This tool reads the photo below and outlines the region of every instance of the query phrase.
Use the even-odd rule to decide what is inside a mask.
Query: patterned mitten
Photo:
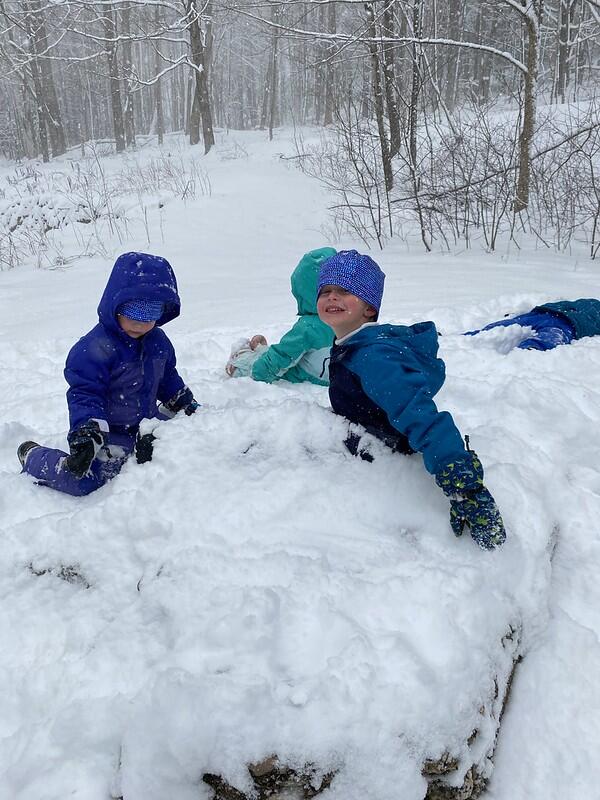
[[[498,508],[491,494],[483,484],[483,468],[476,454],[469,450],[463,458],[449,464],[436,475],[436,482],[449,498],[451,507],[450,518],[451,527],[456,536],[461,536],[466,525],[473,539],[482,549],[490,550],[503,544],[506,538],[505,528]]]

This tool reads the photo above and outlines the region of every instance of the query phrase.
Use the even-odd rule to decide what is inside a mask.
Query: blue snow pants
[[[570,344],[575,335],[574,327],[566,320],[548,312],[534,311],[524,314],[494,322],[478,330],[467,332],[463,335],[474,335],[498,327],[505,327],[516,325],[533,328],[533,333],[525,338],[516,346],[520,349],[534,349],[543,351],[550,350],[562,344]]]
[[[23,471],[35,478],[39,484],[75,496],[85,496],[99,488],[118,474],[129,456],[133,451],[135,443],[135,435],[108,433],[108,446],[103,447],[94,460],[85,476],[78,478],[66,468],[67,453],[61,450],[39,446],[31,450],[26,459]]]

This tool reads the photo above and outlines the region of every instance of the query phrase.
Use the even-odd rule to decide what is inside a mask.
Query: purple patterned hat
[[[158,321],[162,315],[164,310],[164,305],[161,301],[141,299],[128,301],[120,305],[117,309],[117,313],[139,322],[145,322]]]
[[[340,251],[322,263],[320,270],[317,295],[324,285],[332,285],[339,286],[363,300],[379,311],[382,299],[385,275],[374,260],[367,255],[360,254],[355,250]]]

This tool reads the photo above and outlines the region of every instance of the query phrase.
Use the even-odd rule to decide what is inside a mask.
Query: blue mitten
[[[436,476],[436,481],[450,500],[450,522],[455,536],[461,536],[466,525],[473,539],[482,549],[490,550],[503,544],[506,538],[505,528],[498,508],[491,494],[483,484],[483,468],[476,454],[469,450],[463,458],[447,465]]]

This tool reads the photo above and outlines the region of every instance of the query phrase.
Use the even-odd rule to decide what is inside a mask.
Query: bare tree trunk
[[[326,47],[320,39],[315,44],[315,56],[316,56],[314,97],[315,103],[315,122],[319,124],[323,116],[323,112],[325,89],[325,70],[322,62],[326,57]],[[327,9],[325,5],[320,5],[318,19],[318,30],[325,30]]]
[[[35,124],[31,125],[31,112],[28,113],[28,97],[35,98],[35,92],[29,87],[27,70],[23,69],[19,71],[19,88],[12,98],[12,107],[11,111],[14,124],[14,130],[17,143],[15,158],[21,158],[30,154],[37,155],[38,151],[36,145]],[[0,0],[0,13],[8,24],[5,29],[8,35],[9,42],[14,46],[15,42],[14,31],[6,14],[4,0]],[[27,23],[25,27],[31,44]],[[17,105],[17,97],[21,98],[21,103]],[[33,147],[27,147],[29,142],[34,143]]]
[[[38,129],[40,148],[42,152],[42,161],[47,164],[50,160],[50,156],[47,127],[46,126],[46,117],[45,106],[43,102],[43,91],[39,71],[39,67],[37,58],[32,58],[31,65],[31,71],[35,94],[37,99],[37,107]]]
[[[380,69],[381,69],[376,36],[374,8],[372,4],[368,2],[365,6],[368,24],[367,33],[369,37],[369,48],[371,57],[373,88],[373,97],[379,137],[386,192],[390,192],[393,187],[393,176],[389,145],[385,126],[383,92]]]
[[[569,83],[572,63],[571,58],[571,50],[573,38],[573,28],[575,19],[576,5],[576,0],[559,0],[558,19],[557,73],[556,76],[556,95],[563,104],[566,100],[566,94]]]
[[[104,30],[107,41],[107,54],[109,74],[111,103],[114,135],[117,153],[123,152],[125,148],[125,137],[120,88],[120,81],[116,40],[116,27],[113,6],[109,5],[105,7],[104,18]]]
[[[66,142],[53,74],[51,62],[43,57],[48,48],[48,42],[44,17],[39,0],[29,0],[28,7],[28,32],[31,38],[32,52],[35,56],[36,66],[36,75],[40,92],[38,96],[38,102],[41,106],[41,114],[45,118],[52,156],[63,155],[66,151]]]
[[[158,139],[158,144],[162,146],[164,139],[164,125],[163,104],[161,78],[156,80],[155,87],[156,123],[156,128]],[[155,52],[155,69],[157,76],[161,68],[161,60],[158,49],[158,42]],[[159,5],[154,6],[154,26],[157,31],[160,23],[159,10]]]
[[[279,33],[277,28],[274,28],[272,44],[271,61],[271,79],[269,93],[269,140],[273,140],[273,132],[277,103],[277,89],[279,73],[278,65],[279,59],[279,55],[278,51],[279,45]],[[279,24],[280,10],[279,3],[272,6],[272,20],[275,24]]]
[[[238,110],[238,127],[241,131],[246,129],[245,94],[245,88],[247,79],[246,74],[247,67],[245,61],[245,39],[243,36],[239,42],[240,54],[240,72],[237,84]]]
[[[325,95],[323,124],[326,126],[332,124],[333,118],[335,99],[335,73],[333,61],[336,49],[334,41],[329,45],[328,50],[325,80]],[[328,7],[328,24],[327,29],[329,33],[334,34],[336,31],[336,6],[332,1]]]
[[[133,78],[132,47],[131,41],[125,39],[123,46],[123,71],[125,78],[124,92],[125,96],[124,107],[124,126],[126,143],[128,147],[135,147],[136,142],[135,137],[135,122],[134,105]],[[122,31],[125,36],[131,35],[131,7],[129,3],[125,3],[122,12]],[[158,6],[155,6],[155,27],[158,27]]]
[[[565,94],[568,77],[568,59],[569,25],[568,0],[559,0],[558,15],[557,52],[555,90],[556,99],[563,103],[565,102]]]
[[[212,0],[207,0],[205,8],[206,23],[205,34],[205,48],[203,64],[204,68],[201,80],[199,86],[198,94],[202,124],[203,137],[206,155],[215,143],[210,94],[211,76],[211,67],[213,51],[213,19]]]
[[[48,163],[50,159],[50,155],[46,122],[46,109],[43,98],[43,89],[41,80],[37,55],[35,20],[33,14],[27,13],[25,20],[26,27],[29,38],[29,47],[31,55],[30,68],[35,100],[38,129],[39,143],[42,154],[43,163]]]
[[[186,82],[185,99],[185,134],[190,137],[190,144],[197,144],[200,138],[199,125],[199,115],[197,106],[194,108],[194,103],[196,82],[194,73],[190,73]]]
[[[66,153],[66,141],[51,63],[48,59],[40,58],[40,73],[44,94],[44,101],[47,111],[47,119],[52,155],[57,156]],[[37,10],[36,16],[38,24],[38,32],[36,38],[38,54],[46,51],[48,44],[45,21],[40,5],[39,0],[35,0],[35,6]]]
[[[477,48],[473,58],[473,93],[477,103],[481,105],[488,101],[490,87],[492,56]],[[490,13],[491,8],[488,3],[482,0],[478,8],[476,28],[476,40],[478,44],[483,44],[487,41],[494,41],[499,18],[497,14]],[[487,31],[486,19],[491,16],[491,26]]]
[[[417,135],[418,107],[421,79],[421,45],[415,41],[412,46],[412,74],[410,102],[408,115],[409,139],[409,152],[411,167],[412,171],[416,169],[417,157]],[[422,0],[413,0],[413,13],[412,17],[413,37],[420,40],[422,31]]]
[[[189,117],[189,128],[190,144],[193,145],[199,144],[200,140],[200,105],[198,99],[198,89],[196,80],[193,81],[192,92],[191,109]]]
[[[44,100],[47,111],[47,118],[52,154],[53,157],[61,155],[65,153],[67,148],[65,135],[54,80],[50,63],[41,59],[40,65],[41,77],[44,90]]]
[[[40,141],[38,107],[36,102],[31,108],[27,102],[32,90],[28,83],[30,76],[26,69],[23,74],[22,87],[22,105],[25,110],[24,115],[24,128],[23,135],[25,147],[25,155],[33,157],[37,156],[41,151],[42,157],[46,156],[46,161],[49,161],[49,155],[47,138],[45,144],[45,150]]]
[[[533,0],[532,7],[529,13],[524,14],[525,27],[527,32],[527,72],[525,76],[522,113],[522,125],[519,142],[519,161],[516,194],[513,209],[517,213],[527,208],[529,201],[530,179],[530,153],[536,118],[536,100],[540,37],[540,26],[543,10],[543,0]]]
[[[493,60],[493,56],[487,54],[482,62],[479,85],[478,94],[481,103],[484,104],[488,102],[490,94]],[[498,24],[498,15],[493,15],[492,21],[488,37],[491,42],[495,39]]]
[[[206,54],[203,42],[199,16],[195,0],[188,0],[189,30],[192,60],[196,68],[195,73],[195,88],[190,119],[190,144],[198,144],[200,139],[199,128],[201,120],[205,153],[207,153],[215,143],[208,83]]]
[[[438,44],[433,44],[429,67],[429,71],[435,87],[441,86],[440,73],[440,57]],[[431,14],[432,18],[432,35],[435,40],[438,40],[439,30],[439,23],[438,0],[431,0],[432,4]],[[433,103],[434,118],[437,111],[440,100],[440,94],[439,89],[433,91],[432,99]]]
[[[396,98],[396,81],[393,45],[385,43],[383,47],[384,63],[384,82],[390,133],[390,159],[400,151],[401,137],[399,113]],[[383,35],[390,38],[394,37],[394,10],[395,0],[385,0],[383,13],[382,30]]]
[[[445,102],[449,111],[453,110],[455,105],[457,96],[458,81],[459,47],[449,47],[447,57],[447,73],[445,97]],[[451,40],[458,41],[461,39],[463,4],[460,0],[450,0],[448,7],[448,35]]]
[[[212,65],[214,40],[213,27],[213,15],[212,0],[207,0],[204,8],[205,24],[205,40],[204,69],[207,86],[211,86],[212,82],[212,77],[211,73]]]
[[[473,60],[473,93],[476,98],[477,103],[481,104],[482,100],[481,92],[482,86],[483,64],[483,52],[476,49]],[[476,40],[478,44],[483,44],[484,15],[485,3],[481,2],[477,13],[476,34]]]
[[[177,71],[178,76],[176,80],[178,101],[179,115],[176,130],[186,131],[187,119],[187,79],[188,77],[182,69]]]
[[[369,62],[365,59],[362,63],[362,69],[361,74],[362,74],[361,97],[360,95],[361,103],[361,118],[366,120],[370,118],[370,105],[371,71]]]
[[[260,130],[264,130],[267,125],[269,104],[269,95],[272,78],[271,79],[272,63],[272,59],[270,58],[268,63],[265,84],[265,88],[263,93],[261,109],[260,122],[259,126]]]
[[[249,73],[247,77],[246,90],[248,117],[250,127],[254,127],[260,125],[260,118],[258,112],[258,104],[255,81],[252,80],[252,77]]]

